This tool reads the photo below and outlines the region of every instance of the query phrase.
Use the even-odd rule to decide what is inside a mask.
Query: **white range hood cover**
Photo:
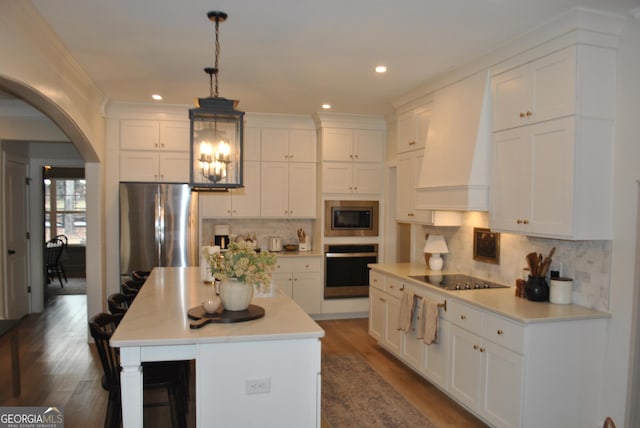
[[[491,109],[490,82],[488,71],[483,71],[437,91],[434,96],[433,109],[416,196],[416,209],[475,211],[488,211],[489,170],[491,143]]]

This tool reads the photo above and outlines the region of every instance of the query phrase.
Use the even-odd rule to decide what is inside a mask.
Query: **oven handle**
[[[374,256],[377,257],[377,253],[325,253],[325,257],[332,257],[330,258],[337,257],[335,258],[342,257],[344,258],[349,257],[370,257]]]

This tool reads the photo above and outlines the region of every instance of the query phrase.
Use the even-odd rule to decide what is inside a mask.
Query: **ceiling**
[[[205,14],[211,10],[222,10],[230,16],[220,27],[220,96],[240,100],[239,108],[243,111],[304,114],[320,111],[322,103],[329,102],[336,113],[387,114],[393,110],[390,102],[452,68],[486,54],[536,26],[577,5],[624,14],[640,6],[640,0],[404,0],[393,3],[389,0],[273,0],[269,1],[229,0],[204,1],[146,0],[30,0],[110,101],[151,102],[151,94],[158,93],[164,97],[162,103],[192,105],[194,98],[209,96],[209,80],[202,68],[214,65],[214,27]],[[389,71],[383,75],[374,74],[374,66],[385,64]]]

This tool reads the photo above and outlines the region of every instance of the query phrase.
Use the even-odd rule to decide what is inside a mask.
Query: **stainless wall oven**
[[[324,295],[325,299],[337,298],[368,297],[369,293],[369,269],[367,265],[371,263],[377,263],[378,249],[378,244],[330,244],[325,246],[325,280]]]
[[[325,200],[325,219],[324,236],[378,236],[379,201],[345,200]]]

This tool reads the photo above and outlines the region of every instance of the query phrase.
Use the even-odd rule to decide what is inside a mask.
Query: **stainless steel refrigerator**
[[[187,184],[128,182],[122,182],[119,189],[120,197],[120,274],[127,277],[134,270],[142,270],[149,271],[156,267],[187,266],[195,266],[199,265],[198,238],[198,193],[192,192]]]

